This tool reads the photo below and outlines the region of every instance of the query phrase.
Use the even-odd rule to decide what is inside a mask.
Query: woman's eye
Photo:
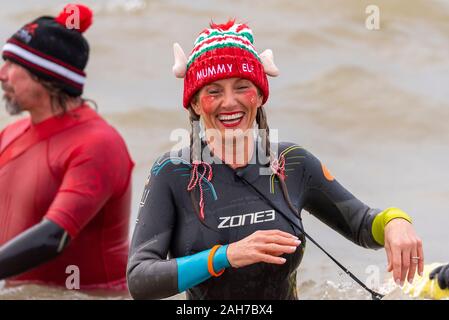
[[[219,90],[217,89],[211,89],[207,91],[208,93],[209,94],[214,95],[219,93]]]
[[[240,86],[238,86],[237,89],[240,90],[244,90],[248,88],[248,86],[244,85]]]

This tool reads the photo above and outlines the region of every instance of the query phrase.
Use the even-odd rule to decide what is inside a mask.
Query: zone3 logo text
[[[239,215],[222,217],[218,217],[221,221],[217,228],[230,228],[237,227],[250,224],[254,224],[271,221],[275,220],[275,210],[267,210],[265,211],[260,211],[258,212]]]

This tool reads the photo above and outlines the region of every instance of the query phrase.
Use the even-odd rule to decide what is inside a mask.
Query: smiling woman
[[[238,78],[231,78],[216,81],[204,87],[199,91],[198,98],[192,102],[192,106],[195,112],[203,118],[206,129],[219,129],[224,135],[224,131],[228,128],[247,130],[252,128],[258,108],[261,107],[262,97],[258,92],[257,87],[249,80]]]
[[[247,25],[230,22],[220,25],[212,24],[200,34],[188,59],[178,44],[174,45],[175,63],[173,70],[176,76],[184,79],[184,107],[189,110],[192,129],[189,151],[189,160],[168,152],[156,161],[146,184],[132,241],[127,270],[129,290],[134,298],[143,299],[164,298],[186,290],[189,299],[297,299],[296,284],[296,270],[302,259],[305,248],[305,234],[300,214],[303,208],[353,242],[366,248],[386,248],[390,265],[397,280],[412,279],[417,268],[422,271],[422,245],[415,233],[407,214],[396,208],[372,209],[356,198],[339,183],[316,157],[297,144],[282,142],[270,144],[269,129],[263,105],[267,102],[269,94],[267,75],[278,75],[271,51],[266,51],[259,55],[253,44],[253,33]],[[211,162],[204,161],[203,154],[211,154]],[[199,120],[203,122],[204,132],[200,128]]]

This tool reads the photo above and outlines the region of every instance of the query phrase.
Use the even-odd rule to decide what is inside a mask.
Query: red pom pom
[[[235,19],[230,19],[227,23],[223,24],[215,24],[215,23],[211,21],[210,26],[213,29],[217,29],[222,31],[226,31],[230,29],[235,23]]]
[[[67,4],[62,11],[55,19],[58,23],[62,25],[68,29],[74,29],[82,33],[84,32],[89,28],[93,21],[93,14],[92,10],[88,7],[84,5],[78,4]]]

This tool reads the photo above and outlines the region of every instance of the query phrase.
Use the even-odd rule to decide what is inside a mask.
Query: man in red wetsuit
[[[126,289],[126,270],[130,209],[132,161],[122,137],[81,99],[85,77],[84,69],[88,61],[89,46],[82,34],[92,22],[92,12],[86,6],[68,5],[57,18],[41,17],[24,26],[8,40],[2,51],[4,63],[0,68],[0,78],[7,110],[11,115],[26,111],[30,116],[6,127],[0,134],[0,279],[7,279],[9,283],[33,282],[66,286],[68,282],[76,289],[77,275],[81,289]]]

